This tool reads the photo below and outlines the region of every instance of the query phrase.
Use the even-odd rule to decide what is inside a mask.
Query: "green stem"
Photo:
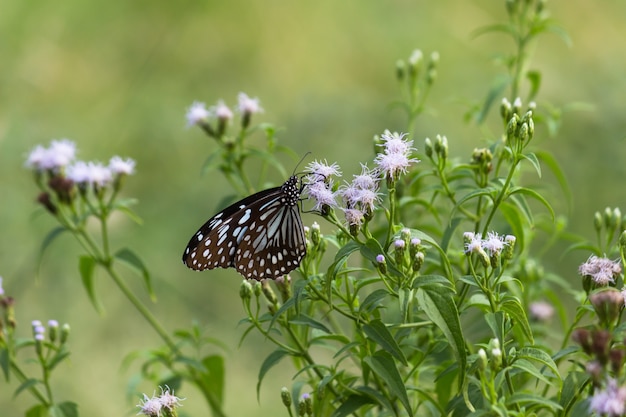
[[[28,391],[35,397],[39,400],[41,404],[47,407],[51,405],[51,402],[47,400],[44,394],[35,386],[29,386]],[[23,383],[29,379],[27,375],[23,372],[17,363],[11,358],[10,363],[11,369],[18,379]]]
[[[520,160],[518,156],[516,155],[510,170],[504,183],[494,202],[493,206],[489,214],[486,222],[483,228],[482,235],[486,236],[489,226],[492,220],[500,205],[506,196],[510,185],[512,181],[515,170]]]

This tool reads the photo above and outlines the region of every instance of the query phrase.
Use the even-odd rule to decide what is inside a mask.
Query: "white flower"
[[[132,175],[134,172],[135,164],[136,164],[134,160],[129,158],[125,160],[118,156],[115,156],[110,159],[108,166],[111,172],[115,175]]]
[[[209,118],[210,114],[209,110],[206,109],[206,105],[201,102],[194,101],[187,111],[186,115],[187,123],[187,128],[205,121]]]
[[[153,397],[151,398],[144,394],[143,395],[143,399],[141,403],[136,406],[141,408],[140,412],[136,414],[143,414],[147,416],[154,417],[159,417],[163,406],[161,402],[159,397]]]
[[[263,112],[263,110],[260,106],[260,102],[258,98],[251,98],[246,94],[241,91],[238,95],[238,109],[241,114],[253,114]]]
[[[25,163],[26,167],[34,169],[38,171],[45,170],[44,166],[48,164],[47,160],[48,158],[48,153],[46,148],[41,145],[37,145],[29,154]]]
[[[59,169],[65,167],[74,159],[76,152],[76,148],[75,143],[67,139],[52,140],[49,148],[46,148],[40,145],[36,146],[29,154],[26,161],[26,166],[38,171]]]
[[[364,214],[361,210],[348,208],[347,209],[343,209],[345,216],[346,221],[349,226],[360,226],[363,224],[364,220]]]
[[[219,100],[217,104],[213,109],[212,107],[212,112],[218,119],[223,120],[229,120],[233,118],[233,113],[229,107],[225,104],[223,100]]]
[[[499,236],[497,232],[488,232],[487,239],[482,241],[482,246],[485,251],[491,256],[495,254],[501,253],[504,246],[504,241],[502,236]]]
[[[335,162],[329,165],[326,160],[322,161],[317,161],[317,160],[308,164],[304,171],[309,172],[309,181],[312,182],[323,180],[329,181],[331,176],[341,176],[341,171],[339,166]]]
[[[177,407],[181,406],[180,401],[185,400],[175,396],[171,391],[170,393],[170,389],[167,385],[165,389],[161,388],[162,392],[160,397],[158,398],[161,405],[169,410],[172,410]]]
[[[75,183],[80,184],[85,184],[90,182],[90,169],[87,163],[83,161],[76,161],[68,167],[66,173],[67,177]]]
[[[110,184],[113,178],[112,172],[109,168],[98,162],[88,162],[89,172],[89,182],[93,185],[101,187],[105,187]]]
[[[480,233],[467,232],[463,234],[466,242],[465,245],[465,254],[476,253],[482,249],[482,241]]]

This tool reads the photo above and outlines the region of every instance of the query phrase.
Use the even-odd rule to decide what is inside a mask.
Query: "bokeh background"
[[[514,44],[503,35],[470,36],[476,28],[507,19],[502,0],[390,1],[350,0],[285,1],[172,1],[154,0],[91,2],[76,0],[37,2],[3,0],[0,15],[0,267],[6,292],[16,297],[20,336],[30,336],[30,321],[54,319],[72,324],[72,359],[56,371],[53,382],[59,399],[77,400],[82,416],[135,415],[138,398],[125,398],[128,382],[138,370],[136,363],[125,369],[120,366],[125,355],[161,343],[103,273],[97,283],[107,313],[100,317],[91,306],[81,286],[77,266],[78,247],[69,236],[59,239],[37,265],[39,246],[55,222],[35,205],[36,188],[22,162],[32,146],[65,136],[77,142],[81,159],[106,161],[115,154],[137,159],[137,173],[127,184],[124,194],[140,199],[136,210],[145,222],[140,227],[121,217],[114,227],[114,245],[133,247],[152,270],[158,303],[151,307],[169,330],[189,326],[193,319],[226,344],[227,375],[226,412],[230,415],[264,416],[281,414],[279,388],[292,384],[288,365],[270,371],[258,403],[255,393],[259,365],[271,348],[260,338],[251,338],[238,348],[242,312],[238,295],[239,277],[234,271],[190,272],[179,261],[188,238],[231,190],[219,176],[200,176],[202,162],[215,145],[197,129],[185,130],[184,112],[194,99],[212,104],[221,98],[233,106],[240,91],[260,97],[265,111],[257,120],[280,125],[279,140],[300,154],[339,162],[347,176],[358,171],[360,162],[371,159],[371,137],[387,128],[402,131],[406,125],[403,115],[389,104],[400,97],[394,74],[395,61],[409,56],[414,48],[440,53],[439,76],[413,137],[420,149],[424,138],[441,133],[449,138],[451,156],[466,159],[473,148],[483,146],[498,130],[500,121],[494,112],[483,127],[463,119],[469,107],[481,102],[495,79],[505,71],[492,60],[497,54],[510,51]],[[562,128],[552,138],[541,125],[535,139],[558,158],[575,193],[572,208],[556,203],[561,214],[569,213],[569,230],[593,237],[592,214],[608,206],[625,206],[626,58],[626,2],[570,0],[548,2],[548,8],[573,41],[570,48],[555,34],[544,35],[534,50],[533,67],[544,74],[538,106],[566,107],[572,103],[586,104],[562,114]],[[21,416],[31,402],[27,394],[13,400],[14,383],[0,383],[0,417]],[[206,406],[193,390],[184,390],[184,413],[206,416]],[[587,257],[581,254],[567,262],[556,260],[552,266],[577,285],[576,266]],[[136,292],[143,294],[140,280],[125,270]],[[283,164],[290,169],[296,162],[286,157]],[[150,394],[155,387],[143,384],[139,387]]]

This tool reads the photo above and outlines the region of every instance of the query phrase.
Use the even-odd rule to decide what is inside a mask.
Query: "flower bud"
[[[619,290],[611,288],[595,292],[589,295],[589,299],[601,323],[607,327],[611,327],[616,323],[620,316],[624,305],[624,297]]]
[[[425,153],[427,157],[431,158],[433,153],[433,145],[431,140],[429,139],[431,138],[426,138],[425,141],[425,148],[424,146]]]
[[[252,286],[248,280],[244,279],[241,284],[239,294],[241,299],[245,301],[251,299],[253,292]]]
[[[275,279],[275,283],[281,295],[282,302],[286,302],[290,298],[292,294],[291,287],[291,277],[288,275],[283,275]]]
[[[404,264],[405,248],[405,241],[401,239],[397,239],[394,243],[394,252],[396,264],[400,266]]]
[[[291,394],[290,394],[289,390],[285,387],[284,386],[281,390],[281,399],[283,404],[288,408],[291,406],[292,402]]]
[[[624,230],[620,235],[619,240],[619,244],[622,249],[623,252],[625,248],[626,250],[626,230]]]
[[[519,131],[519,137],[522,142],[527,142],[529,139],[529,129],[528,124],[529,123],[525,122],[521,124]]]
[[[268,302],[272,305],[277,305],[278,301],[276,296],[271,287],[270,284],[269,280],[264,280],[261,285],[263,293]]]
[[[612,222],[612,226],[613,228],[617,228],[620,225],[622,217],[621,210],[617,207],[613,209]]]
[[[399,81],[403,81],[406,75],[406,63],[402,60],[398,60],[396,63],[396,77]]]
[[[49,338],[51,342],[55,342],[57,338],[58,334],[59,326],[58,322],[55,320],[49,320],[48,325]]]
[[[588,329],[583,328],[579,328],[574,330],[572,334],[572,338],[574,342],[579,344],[583,350],[587,355],[591,355],[592,351],[592,345],[591,334]]]
[[[387,270],[386,260],[384,256],[385,255],[380,254],[376,256],[376,258],[377,266],[382,275],[386,274]]]
[[[480,348],[478,352],[478,361],[477,359],[478,368],[482,371],[483,371],[487,368],[488,362],[486,351],[482,348]]]
[[[423,59],[423,54],[421,50],[415,49],[412,53],[408,60],[409,73],[411,77],[416,78],[419,74],[422,65]]]
[[[510,119],[512,115],[512,108],[510,102],[505,98],[503,98],[500,105],[500,114],[503,120],[506,121],[510,120]]]
[[[596,232],[600,232],[602,230],[603,220],[602,216],[600,212],[596,211],[594,214],[594,227],[596,231]]]
[[[613,213],[610,207],[606,207],[603,214],[604,226],[608,229],[612,228],[612,223]]]
[[[54,215],[56,215],[57,211],[57,208],[52,201],[50,197],[50,194],[46,192],[43,192],[38,195],[37,201],[45,207],[48,212]]]
[[[70,333],[70,328],[69,324],[66,323],[61,326],[60,337],[60,344],[62,345],[66,343]]]
[[[506,235],[504,241],[505,245],[504,246],[502,256],[503,254],[503,259],[508,261],[509,260],[513,258],[513,253],[515,246],[516,241],[516,237],[512,235]]]
[[[414,272],[418,272],[423,264],[425,259],[425,256],[423,252],[417,252],[413,258],[412,268]]]
[[[320,225],[316,222],[314,222],[311,227],[311,238],[312,242],[315,246],[319,245],[321,238],[321,230]]]
[[[519,115],[521,112],[522,102],[520,97],[517,97],[514,101],[512,107],[513,112],[515,115]]]
[[[519,117],[518,115],[514,113],[507,125],[506,134],[507,139],[507,143],[510,144],[516,137],[518,126],[519,121]]]

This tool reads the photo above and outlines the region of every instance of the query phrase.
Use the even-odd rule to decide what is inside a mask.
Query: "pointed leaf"
[[[210,355],[202,359],[202,363],[206,370],[203,376],[203,384],[208,390],[214,394],[221,408],[223,400],[225,377],[224,358],[220,355]]]
[[[10,357],[9,352],[7,348],[0,348],[0,368],[2,369],[5,379],[6,383],[10,381]]]
[[[556,364],[550,355],[544,351],[540,349],[532,347],[524,347],[517,351],[516,357],[521,359],[522,358],[538,362],[548,367],[554,374],[556,378],[558,378],[560,384],[562,385],[562,380]]]
[[[49,417],[78,417],[78,405],[75,403],[67,401],[51,406],[49,410]]]
[[[49,417],[48,410],[46,406],[42,404],[40,404],[32,407],[26,411],[25,416],[26,417]]]
[[[152,289],[151,278],[149,272],[147,268],[141,259],[136,253],[131,250],[127,248],[122,248],[114,254],[114,257],[125,263],[130,266],[143,277],[143,279],[149,294],[152,300],[155,301],[156,297]]]
[[[517,325],[521,326],[523,332],[530,344],[534,344],[534,340],[531,327],[528,320],[526,313],[523,308],[520,302],[517,298],[511,297],[505,297],[501,305],[502,311],[506,312],[509,316]]]
[[[331,416],[332,417],[345,417],[350,415],[354,413],[362,407],[369,404],[375,404],[368,396],[362,395],[355,395],[353,394],[348,397],[346,401],[342,403],[340,407],[335,410]]]
[[[364,360],[371,369],[375,373],[385,382],[391,393],[397,397],[400,401],[409,415],[413,417],[413,411],[410,405],[405,385],[393,359],[387,352],[379,351],[372,356],[365,357]]]
[[[397,342],[384,323],[380,320],[374,320],[367,324],[362,325],[364,333],[384,350],[389,353],[407,367],[408,364],[405,356]]]
[[[534,190],[528,188],[522,187],[515,187],[510,193],[510,195],[517,194],[521,194],[526,195],[535,199],[544,205],[548,209],[553,221],[555,218],[555,214],[553,209],[546,199]]]
[[[288,321],[292,324],[297,324],[311,327],[322,331],[329,334],[333,332],[324,325],[324,324],[316,320],[311,317],[304,314],[299,314],[299,315]]]
[[[268,355],[264,361],[260,369],[258,379],[256,390],[257,392],[257,399],[259,398],[261,385],[263,379],[267,372],[274,366],[282,360],[284,356],[289,355],[285,350],[278,349]]]
[[[95,259],[88,255],[82,255],[79,259],[79,270],[81,277],[82,282],[85,289],[92,304],[96,310],[99,314],[103,314],[104,311],[102,306],[100,303],[95,290],[94,283],[94,274],[96,263]]]
[[[466,353],[464,339],[462,332],[458,311],[450,292],[444,288],[440,287],[426,287],[417,289],[417,298],[421,306],[428,317],[442,332],[448,341],[459,364],[459,387],[463,386],[464,382],[466,362]]]

